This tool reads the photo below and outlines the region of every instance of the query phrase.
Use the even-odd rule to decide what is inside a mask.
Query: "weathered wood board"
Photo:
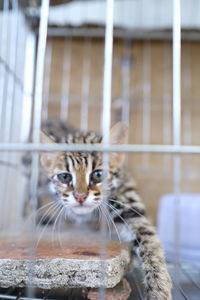
[[[25,240],[9,240],[0,240],[0,287],[9,287],[13,286],[22,287],[29,285],[44,289],[48,289],[64,287],[86,287],[97,288],[103,285],[107,288],[115,287],[127,271],[132,260],[128,244],[121,244],[116,241],[108,241],[105,256],[100,255],[101,250],[101,246],[98,241],[92,240],[68,239],[56,244],[48,240],[42,240],[36,248],[32,248],[34,242]]]

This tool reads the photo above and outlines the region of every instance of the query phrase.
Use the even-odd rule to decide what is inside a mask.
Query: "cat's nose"
[[[81,204],[87,199],[88,193],[80,193],[74,192],[73,195],[76,200],[77,201]]]

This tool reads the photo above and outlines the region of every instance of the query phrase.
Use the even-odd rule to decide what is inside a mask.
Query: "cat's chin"
[[[72,212],[75,214],[80,216],[81,215],[91,214],[94,210],[94,207],[82,206],[78,206],[74,207],[71,207]]]

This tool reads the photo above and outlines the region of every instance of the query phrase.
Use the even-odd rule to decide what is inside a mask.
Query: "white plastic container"
[[[177,262],[177,256],[180,263],[191,264],[196,266],[199,265],[200,267],[200,194],[181,194],[179,199],[176,200],[175,195],[171,194],[163,196],[160,200],[159,208],[158,213],[158,233],[165,249],[167,261],[172,262]]]

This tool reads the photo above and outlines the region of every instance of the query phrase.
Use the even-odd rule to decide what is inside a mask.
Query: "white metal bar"
[[[106,13],[106,22],[105,43],[105,51],[104,56],[105,54],[104,64],[104,68],[103,89],[103,99],[102,120],[102,131],[104,139],[104,143],[108,144],[109,142],[109,135],[111,120],[111,99],[112,77],[112,66],[113,44],[113,24],[114,4],[114,0],[107,0]]]
[[[185,66],[183,74],[183,83],[185,91],[186,108],[183,115],[184,119],[183,122],[185,123],[184,140],[184,144],[191,145],[192,143],[192,116],[190,104],[192,99],[191,98],[191,45],[190,43],[186,45],[185,44],[184,50],[185,48],[184,54],[185,52]]]
[[[19,32],[19,17],[18,0],[11,0],[12,9],[10,11],[10,36],[9,49],[6,50],[9,52],[9,65],[11,70],[16,74],[17,72],[17,47]],[[12,133],[11,128],[12,130],[12,124],[14,117],[14,112],[15,96],[17,88],[17,83],[14,77],[9,74],[8,79],[7,85],[5,88],[7,89],[6,94],[6,98],[4,120],[4,129],[3,140],[9,142],[7,141],[11,141]],[[17,204],[12,194],[13,190],[9,190],[9,185],[7,179],[2,187],[2,192],[4,199],[4,204],[2,210],[3,224],[4,228],[8,229],[14,224],[12,223],[16,221],[15,217],[17,217],[16,209],[15,207]],[[10,182],[13,186],[17,187],[17,185],[15,186],[17,179],[13,181],[13,178],[17,175],[16,171],[11,168],[6,168],[4,172],[4,178],[11,178]],[[7,161],[12,162],[16,161],[16,153],[9,153],[9,152],[5,154],[4,160]],[[15,215],[13,215],[13,212],[9,213],[10,209],[10,206],[12,206],[14,212],[15,210]]]
[[[13,109],[15,93],[15,86],[17,83],[15,80],[15,76],[11,76],[16,74],[16,51],[17,47],[18,27],[19,14],[18,9],[18,1],[11,0],[11,8],[8,12],[9,6],[9,2],[6,3],[7,21],[7,30],[6,28],[8,34],[6,43],[3,43],[6,45],[4,57],[2,57],[2,61],[5,59],[6,64],[9,68],[9,70],[4,66],[5,70],[5,78],[3,92],[3,113],[1,119],[1,131],[3,141],[7,142],[11,141],[11,124],[13,117]],[[9,210],[10,206],[14,207],[16,202],[13,202],[12,191],[8,189],[8,180],[5,178],[11,178],[10,181],[11,184],[16,184],[12,181],[16,174],[15,172],[13,176],[14,171],[10,168],[5,168],[4,172],[2,169],[4,175],[2,179],[2,186],[1,188],[3,197],[1,197],[4,203],[1,209],[1,218],[2,226],[8,230],[12,223],[11,214],[9,214]],[[16,154],[7,152],[2,155],[2,160],[11,162]],[[12,70],[12,74],[8,71]]]
[[[24,69],[24,90],[22,102],[22,109],[21,124],[20,141],[23,142],[27,142],[28,139],[30,134],[31,124],[32,105],[33,95],[34,73],[34,63],[36,52],[36,37],[34,33],[28,30],[26,34],[25,47],[24,62],[25,60]]]
[[[171,60],[170,62],[171,54],[171,46],[169,43],[163,42],[163,144],[167,145],[171,143],[171,129],[169,125],[169,119],[171,115],[172,106],[171,100],[171,96],[172,96],[170,92],[171,91],[170,86],[171,88],[171,75],[169,70],[169,66],[171,66]],[[165,170],[169,170],[170,166],[170,158],[168,155],[164,155],[163,160],[163,165]]]
[[[2,39],[1,58],[0,56],[1,62],[0,61],[2,71],[0,75],[2,83],[2,86],[0,92],[0,140],[4,138],[3,132],[4,124],[4,119],[6,103],[7,93],[7,86],[8,76],[10,76],[10,72],[8,72],[9,64],[9,33],[9,2],[8,0],[4,0],[3,3],[3,9],[2,24],[1,35],[2,33],[1,41]],[[6,67],[7,65],[8,67],[7,69]],[[3,64],[4,61],[4,66]]]
[[[173,144],[180,147],[181,141],[181,5],[180,0],[173,0]],[[173,178],[175,199],[174,204],[175,213],[174,228],[174,241],[175,259],[178,266],[180,259],[180,195],[181,173],[181,158],[177,153],[173,158]],[[177,275],[177,282],[179,279]]]
[[[64,59],[63,66],[62,83],[61,98],[60,115],[60,119],[65,123],[68,117],[69,105],[69,93],[70,89],[71,61],[72,41],[72,39],[71,38],[64,40]]]
[[[150,144],[151,123],[151,46],[150,41],[147,41],[143,43],[143,126],[142,130],[143,142],[145,144]],[[147,154],[143,155],[143,167],[148,167],[149,161],[149,157]]]
[[[155,145],[133,144],[134,145],[129,144],[119,145],[97,144],[49,144],[29,143],[23,144],[25,143],[0,143],[0,151],[15,151],[19,152],[26,151],[48,151],[52,152],[57,151],[89,151],[112,152],[129,152],[137,153],[141,152],[146,153],[150,152],[153,153],[162,153],[183,154],[200,154],[200,145],[193,146],[183,145]]]
[[[14,102],[12,123],[11,130],[11,140],[14,142],[18,141],[21,142],[27,142],[30,135],[30,131],[32,107],[33,100],[32,102],[33,89],[28,90],[27,87],[29,86],[33,87],[34,81],[35,58],[35,54],[36,43],[32,43],[30,43],[30,36],[33,37],[34,41],[36,40],[35,34],[32,30],[28,25],[25,16],[19,6],[18,34],[17,41],[16,58],[16,73],[17,75],[23,83],[23,90],[18,86],[20,85],[15,85],[15,98]],[[21,174],[20,168],[13,171],[12,177],[14,178],[13,184],[13,190],[9,190],[12,194],[11,193],[9,203],[12,199],[13,204],[10,203],[13,207],[14,208],[10,214],[10,222],[12,225],[11,232],[16,231],[16,224],[21,224],[24,220],[24,206],[27,200],[27,188],[29,184],[28,180]],[[22,153],[13,153],[13,163],[20,162],[22,159]],[[27,48],[31,49],[27,52]],[[31,53],[34,53],[32,56]]]
[[[42,120],[45,121],[48,119],[48,106],[50,90],[51,73],[52,55],[52,45],[53,43],[50,39],[49,41],[46,50],[46,60],[45,65],[46,65],[45,69],[44,87],[44,91],[43,93],[44,97],[42,113]]]
[[[123,99],[122,106],[122,122],[127,123],[125,124],[129,125],[129,120],[130,100],[130,78],[131,58],[131,45],[130,41],[126,41],[124,42],[124,46],[125,52],[124,50],[124,55],[121,62],[122,78],[122,101]]]
[[[18,1],[12,0],[12,9],[10,13],[12,19],[10,20],[11,26],[10,37],[9,50],[8,48],[9,56],[9,64],[10,68],[16,75],[17,71],[17,46],[19,31],[18,25],[19,21],[19,16]],[[6,107],[4,119],[4,135],[3,140],[6,141],[10,141],[11,137],[11,123],[13,119],[13,113],[15,97],[16,85],[15,79],[9,73],[8,79],[8,83],[6,87],[7,91],[6,103]]]
[[[33,134],[32,138],[34,143],[40,143],[41,114],[42,108],[42,92],[43,84],[44,66],[45,58],[46,42],[47,36],[48,20],[49,4],[49,0],[44,0],[42,1],[40,17],[39,34],[38,49],[37,54],[35,82],[34,108],[33,125]],[[30,203],[32,210],[35,210],[37,206],[37,188],[39,172],[39,153],[33,153],[32,158],[32,163],[30,187],[31,200]]]
[[[34,143],[40,143],[40,134],[42,110],[42,98],[43,82],[44,72],[45,56],[47,36],[48,23],[49,5],[49,0],[42,0],[41,5],[40,14],[39,35],[38,39],[37,58],[36,63],[35,84],[34,107],[33,122],[33,126],[32,139]],[[31,198],[29,203],[31,210],[35,213],[37,206],[38,187],[39,171],[39,154],[40,153],[36,152],[32,154],[32,163],[30,183],[30,194]],[[31,229],[32,238],[32,247],[29,254],[32,261],[34,261],[35,257],[35,250],[34,245],[36,237],[35,234],[35,220],[33,220]],[[29,298],[33,298],[35,290],[29,285],[27,293]],[[32,271],[31,273],[32,264],[30,260],[29,271],[29,279],[31,282]]]
[[[44,68],[45,54],[46,46],[46,42],[48,23],[49,1],[50,0],[43,0],[42,2],[41,13],[39,31],[38,51],[37,55],[36,68],[35,89],[34,104],[34,110],[33,131],[33,141],[35,142],[39,142],[40,140],[41,114],[42,108],[42,94],[43,84]]]
[[[191,54],[191,43],[189,43],[184,47],[185,59],[185,66],[183,69],[183,81],[182,79],[184,89],[186,90],[184,91],[185,97],[185,102],[183,113],[183,121],[184,127],[183,143],[186,145],[192,145],[193,136],[192,123],[192,111],[191,102],[193,99],[191,98],[192,92],[191,94],[192,88],[192,83]],[[185,168],[189,169],[191,166],[191,156],[188,155],[184,160]]]
[[[34,143],[40,143],[41,114],[42,110],[42,90],[43,86],[44,66],[45,58],[46,42],[47,36],[48,20],[49,4],[49,0],[44,0],[42,1],[40,17],[39,34],[38,49],[37,54],[35,82],[34,108],[33,125],[33,134],[32,139]],[[31,182],[31,188],[30,193],[32,197],[30,203],[32,209],[35,210],[37,206],[37,189],[39,170],[39,153],[33,153],[32,158]]]
[[[89,101],[90,81],[90,75],[91,55],[91,40],[89,39],[85,39],[84,45],[83,58],[82,77],[82,93],[81,106],[81,110],[80,127],[82,131],[87,131],[88,129],[88,119]]]
[[[180,4],[180,0],[173,0],[173,143],[176,145],[180,145],[181,139],[181,133],[180,135],[181,127],[181,88],[180,90],[181,82],[181,19]]]
[[[106,5],[106,21],[105,36],[104,59],[104,67],[103,90],[103,98],[102,115],[101,124],[103,139],[103,144],[109,144],[110,138],[111,111],[112,84],[112,70],[113,48],[113,33],[114,11],[114,0],[107,0]],[[106,219],[103,213],[101,220],[101,232],[102,242],[100,246],[100,255],[105,255],[107,246],[106,239]],[[105,271],[104,261],[102,259],[102,264],[101,268],[102,274],[102,287],[99,291],[99,299],[105,300],[105,291],[104,287]],[[103,153],[103,171],[107,172],[109,164],[109,153]],[[107,201],[106,194],[108,183],[105,181],[102,188],[103,201],[105,202]],[[107,207],[107,205],[104,206]]]

